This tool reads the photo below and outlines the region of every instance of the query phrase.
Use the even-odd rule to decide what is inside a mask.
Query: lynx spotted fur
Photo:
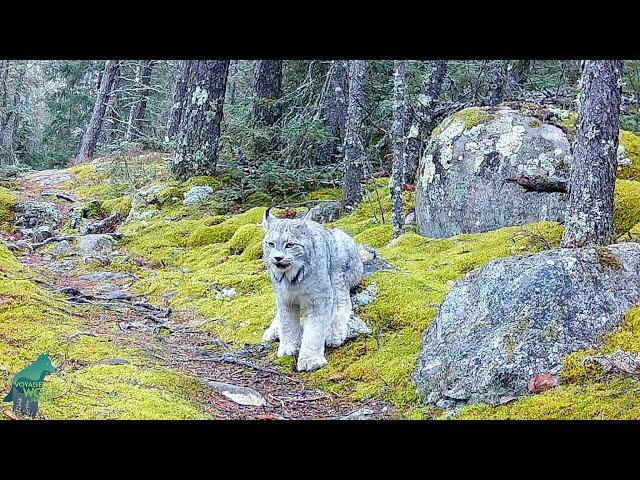
[[[267,208],[263,221],[265,236],[263,243],[263,255],[276,295],[276,316],[264,334],[263,341],[280,340],[277,356],[298,355],[297,370],[308,371],[319,369],[327,363],[324,353],[325,345],[335,347],[342,345],[347,335],[347,322],[352,312],[350,291],[363,277],[363,265],[355,242],[349,235],[338,229],[328,230],[318,223],[307,219],[276,219]],[[301,326],[300,315],[304,314],[304,330]]]

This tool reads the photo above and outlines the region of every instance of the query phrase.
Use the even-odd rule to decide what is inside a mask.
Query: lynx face
[[[292,220],[277,220],[272,223],[266,233],[263,245],[264,259],[270,268],[279,273],[298,270],[307,262],[307,253],[308,247],[307,242],[303,240],[304,236],[300,230],[304,228],[300,221]]]

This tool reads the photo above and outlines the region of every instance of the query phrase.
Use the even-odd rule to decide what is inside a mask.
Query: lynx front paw
[[[279,339],[277,328],[270,326],[265,331],[262,337],[262,342],[271,342]]]
[[[300,347],[298,344],[281,342],[279,343],[277,355],[279,357],[297,355],[299,351]]]
[[[328,363],[325,357],[317,356],[312,356],[310,357],[299,357],[297,364],[297,371],[313,371],[321,368]]]

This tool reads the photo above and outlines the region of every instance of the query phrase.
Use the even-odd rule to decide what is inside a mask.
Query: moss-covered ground
[[[160,161],[146,178],[119,177],[108,167],[96,163],[69,168],[76,178],[66,186],[84,202],[98,201],[97,214],[104,215],[119,209],[125,216],[131,207],[133,191],[160,185],[147,198],[149,214],[120,228],[125,235],[118,249],[127,256],[112,261],[110,269],[131,271],[137,278],[131,290],[155,303],[166,302],[175,310],[190,310],[207,321],[201,327],[219,336],[234,349],[258,341],[274,315],[275,301],[261,258],[262,230],[260,226],[264,205],[235,213],[221,193],[225,178],[201,177],[182,184],[168,180]],[[314,373],[297,374],[312,385],[355,400],[380,397],[396,406],[401,415],[411,418],[431,418],[439,412],[419,405],[409,378],[416,361],[423,332],[433,320],[438,307],[452,284],[466,273],[495,258],[528,253],[558,246],[563,227],[550,221],[443,239],[428,239],[410,230],[392,241],[387,179],[368,183],[364,202],[351,214],[330,225],[344,229],[359,242],[374,246],[397,271],[379,271],[363,281],[363,287],[375,282],[379,288],[377,298],[359,313],[374,331],[370,337],[355,340],[328,352],[328,366]],[[7,280],[25,274],[9,253],[3,251],[3,274],[8,279],[0,283],[0,337],[2,381],[8,386],[8,371],[15,371],[43,351],[49,351],[54,359],[83,367],[52,378],[66,392],[42,409],[49,418],[138,418],[197,418],[203,415],[191,400],[200,388],[184,377],[149,366],[134,352],[120,350],[98,337],[78,337],[68,345],[60,340],[80,328],[78,319],[66,312],[62,301],[44,293],[30,280]],[[640,402],[632,380],[586,375],[579,359],[589,352],[579,352],[569,357],[560,387],[499,407],[469,406],[458,417],[462,418],[640,418]],[[623,172],[616,186],[615,230],[622,236],[640,233],[640,182]],[[623,326],[608,339],[606,348],[640,349],[639,316],[636,309],[629,314]],[[182,206],[182,196],[191,185],[212,185],[217,193],[200,205]],[[306,200],[340,199],[338,189],[324,189],[308,194]],[[130,358],[131,365],[103,365],[94,363],[105,357]],[[290,373],[291,359],[276,359],[274,345],[270,359],[280,368]],[[412,192],[404,192],[408,209],[414,200]],[[475,116],[465,114],[463,121],[475,122]],[[219,294],[234,288],[235,296]],[[9,355],[18,345],[20,354]]]

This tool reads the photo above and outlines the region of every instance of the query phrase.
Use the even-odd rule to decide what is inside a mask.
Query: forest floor
[[[242,350],[227,351],[224,340],[200,328],[207,320],[191,312],[170,310],[151,306],[143,296],[130,293],[129,288],[135,279],[130,273],[123,274],[121,270],[112,269],[109,260],[90,259],[91,262],[101,261],[102,265],[92,272],[87,273],[85,256],[72,251],[61,260],[44,249],[29,252],[23,251],[16,254],[17,259],[35,275],[34,281],[55,295],[65,294],[68,311],[81,320],[82,326],[80,335],[105,338],[117,347],[142,353],[148,364],[168,369],[195,380],[206,387],[196,397],[198,408],[207,417],[217,419],[330,419],[353,418],[392,418],[394,409],[378,398],[357,402],[344,395],[310,388],[295,370],[287,373],[273,367],[267,357],[270,348],[262,344],[246,344]],[[74,204],[66,200],[41,194],[52,191],[73,196],[73,192],[63,189],[69,180],[69,174],[60,170],[28,172],[18,179],[13,189],[18,194],[18,201],[30,200],[51,202],[56,204],[62,216],[61,225],[67,224]],[[222,382],[238,388],[240,403],[250,403],[261,397],[262,406],[242,405],[220,393],[220,386],[212,387],[207,382]],[[101,359],[103,364],[112,365],[125,364],[126,360],[115,358]],[[16,242],[20,237],[14,235],[5,239]],[[64,235],[58,231],[53,235]],[[256,391],[259,397],[252,396]]]

